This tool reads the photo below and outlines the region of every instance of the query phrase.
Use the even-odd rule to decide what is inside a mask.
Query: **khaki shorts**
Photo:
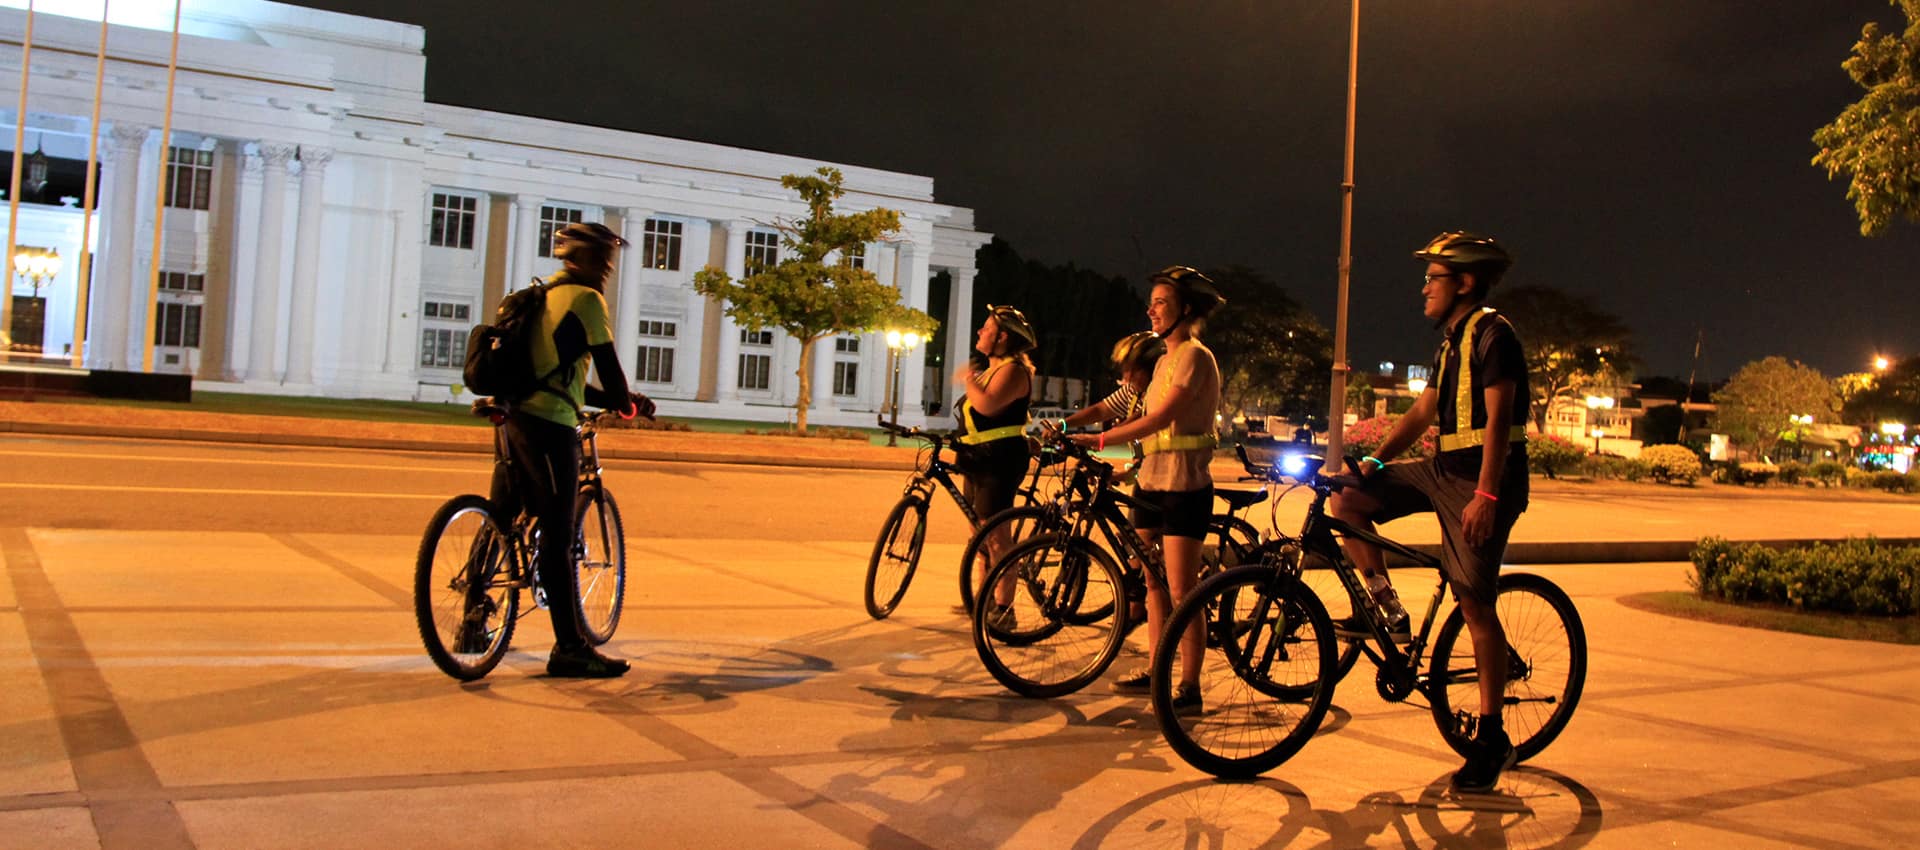
[[[1359,490],[1381,506],[1367,518],[1375,522],[1384,522],[1417,513],[1432,512],[1439,518],[1442,534],[1441,566],[1458,597],[1475,599],[1491,604],[1496,596],[1499,570],[1512,527],[1526,507],[1527,496],[1525,459],[1522,455],[1517,470],[1510,460],[1505,471],[1502,499],[1496,503],[1495,526],[1487,541],[1477,547],[1466,544],[1463,528],[1464,509],[1474,497],[1478,479],[1450,474],[1432,459],[1414,459],[1392,462],[1365,479]]]

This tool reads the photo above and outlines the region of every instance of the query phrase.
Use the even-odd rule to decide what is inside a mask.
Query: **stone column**
[[[901,253],[897,267],[900,279],[895,282],[902,293],[902,304],[924,311],[926,305],[930,253],[919,249],[911,243],[902,242],[898,247]],[[927,346],[924,342],[911,350],[903,352],[900,361],[901,374],[900,393],[902,417],[912,416],[912,422],[919,423],[924,420],[923,392],[925,383],[924,363]]]
[[[296,226],[292,300],[289,321],[287,368],[284,383],[307,385],[313,383],[314,329],[318,318],[315,313],[323,204],[325,170],[334,152],[330,148],[302,147],[299,152],[301,171]]]
[[[738,381],[739,341],[740,327],[723,313],[719,330],[716,393],[716,400],[721,403],[734,402],[739,398]],[[726,226],[727,239],[725,272],[736,282],[744,276],[745,261],[744,257],[745,237],[751,225],[744,221],[729,221]]]
[[[623,227],[631,245],[622,250],[617,266],[614,330],[616,349],[623,364],[628,367],[631,379],[642,366],[635,361],[638,345],[638,323],[640,319],[640,273],[648,258],[643,255],[645,222],[651,214],[649,210],[628,207],[623,212]]]
[[[511,272],[506,284],[506,291],[511,292],[527,287],[531,279],[537,272],[535,266],[537,250],[539,216],[542,198],[519,194],[514,200],[515,217],[508,254],[511,259]]]
[[[835,364],[838,360],[837,345],[838,335],[830,335],[814,342],[811,383],[812,393],[810,404],[810,412],[825,413],[837,411],[838,407],[832,387]]]
[[[946,406],[949,410],[958,400],[958,390],[953,388],[952,379],[967,363],[973,349],[975,325],[971,316],[975,270],[969,267],[955,267],[950,269],[951,283],[945,328],[946,338],[944,388],[950,402]]]
[[[136,228],[139,193],[139,169],[144,143],[152,128],[137,124],[117,123],[111,128],[106,163],[111,175],[102,175],[102,185],[111,187],[107,199],[106,232],[102,234],[103,256],[96,257],[95,264],[104,266],[104,274],[98,274],[90,291],[90,320],[84,360],[90,369],[128,369],[127,353],[132,342],[128,318],[128,303],[131,296],[133,262],[136,251]]]
[[[277,374],[277,338],[279,334],[280,295],[283,284],[281,272],[281,243],[283,239],[285,194],[289,164],[295,155],[295,146],[261,141],[257,146],[264,168],[259,230],[253,290],[253,308],[246,379],[252,381],[273,381]]]
[[[224,380],[239,381],[244,379],[251,349],[252,308],[257,288],[255,269],[259,247],[259,214],[262,197],[263,166],[260,157],[242,148],[236,154],[242,169],[233,201],[235,208],[235,223],[232,241],[227,246],[231,263],[230,327],[224,372]]]

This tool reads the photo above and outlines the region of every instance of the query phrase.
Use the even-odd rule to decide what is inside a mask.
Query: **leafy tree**
[[[1867,23],[1843,68],[1867,93],[1815,133],[1812,141],[1821,148],[1811,163],[1825,168],[1831,180],[1845,174],[1849,184],[1847,196],[1854,204],[1865,236],[1882,235],[1896,218],[1920,224],[1920,0],[1893,0],[1905,13],[1908,25],[1902,34],[1884,33],[1877,23]]]
[[[1210,318],[1203,338],[1215,354],[1221,370],[1223,406],[1230,411],[1257,409],[1282,415],[1297,423],[1324,414],[1331,372],[1331,335],[1315,316],[1289,295],[1284,288],[1250,268],[1231,266],[1207,272],[1228,296],[1228,303]]]
[[[1545,430],[1545,419],[1554,398],[1575,396],[1581,388],[1613,379],[1628,380],[1636,358],[1632,355],[1631,332],[1621,319],[1599,308],[1588,298],[1543,286],[1518,286],[1494,293],[1493,304],[1513,322],[1523,346],[1529,371],[1533,419],[1537,430]]]
[[[796,431],[806,433],[815,342],[830,335],[862,332],[886,325],[930,334],[936,324],[928,314],[903,306],[899,289],[879,283],[872,272],[843,261],[850,251],[899,231],[899,211],[882,208],[843,214],[834,213],[834,202],[844,195],[842,172],[826,166],[809,175],[783,175],[782,186],[797,193],[809,210],[806,218],[773,222],[786,250],[777,264],[752,270],[738,282],[721,269],[709,266],[694,275],[694,289],[703,295],[724,300],[726,315],[746,329],[779,328],[802,344],[797,372]]]
[[[1744,365],[1712,399],[1717,407],[1716,424],[1736,442],[1751,446],[1761,456],[1767,456],[1784,436],[1798,437],[1801,426],[1792,421],[1795,416],[1810,415],[1817,421],[1831,421],[1837,408],[1837,400],[1831,383],[1817,370],[1786,358],[1774,356]]]
[[[1102,398],[1116,376],[1108,360],[1113,344],[1130,333],[1147,329],[1144,300],[1125,278],[1107,276],[1071,264],[1055,266],[1022,257],[1007,241],[997,238],[976,253],[976,277],[972,315],[976,326],[985,317],[987,304],[1016,306],[1033,322],[1040,346],[1030,353],[1040,376],[1035,392],[1043,400],[1077,406]],[[1081,378],[1089,390],[1079,399],[1068,398],[1058,379]],[[950,333],[969,333],[973,328],[950,328]]]
[[[1906,423],[1920,422],[1920,355],[1893,364],[1881,374],[1852,374],[1836,379],[1835,388],[1842,402],[1841,417],[1844,422],[1873,429],[1881,422],[1892,421]]]

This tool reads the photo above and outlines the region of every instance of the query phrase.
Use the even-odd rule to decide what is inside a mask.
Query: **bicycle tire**
[[[984,521],[969,539],[960,559],[959,582],[963,611],[972,614],[975,592],[976,562],[987,536],[997,529],[1008,529],[1009,547],[1041,533],[1062,530],[1046,522],[1050,510],[1036,505],[1012,507],[996,513]]]
[[[885,619],[896,609],[911,582],[924,546],[927,524],[926,517],[928,505],[925,499],[917,495],[910,494],[901,498],[888,513],[872,550],[865,580],[863,599],[868,614],[875,620]],[[903,542],[901,530],[907,527],[906,517],[910,510],[915,519]]]
[[[1154,654],[1150,676],[1154,712],[1164,738],[1183,760],[1198,769],[1222,778],[1245,779],[1264,773],[1289,759],[1310,739],[1324,719],[1332,700],[1335,653],[1331,622],[1317,600],[1292,577],[1258,564],[1228,570],[1200,584],[1171,614]],[[1188,717],[1177,715],[1172,704],[1180,635],[1211,609],[1218,613],[1207,629],[1226,632],[1202,654],[1199,686],[1204,710]]]
[[[1203,540],[1200,571],[1196,582],[1248,561],[1257,543],[1257,531],[1248,523],[1226,514],[1215,514],[1210,519],[1206,536]],[[1102,605],[1088,610],[1071,612],[1069,619],[1078,624],[1091,624],[1105,619],[1112,613],[1108,607]]]
[[[1583,623],[1567,594],[1544,576],[1516,573],[1501,575],[1495,605],[1510,648],[1510,673],[1503,706],[1504,725],[1516,751],[1516,761],[1526,761],[1539,753],[1566,728],[1583,692],[1587,663],[1587,649]],[[1467,720],[1478,714],[1479,688],[1471,638],[1465,634],[1464,618],[1457,606],[1445,620],[1434,642],[1427,684],[1433,718],[1447,744],[1464,757],[1471,748],[1472,725]]]
[[[518,589],[513,580],[521,571],[516,550],[494,516],[489,500],[477,495],[460,495],[443,504],[430,520],[417,553],[414,589],[415,620],[425,649],[437,668],[461,682],[483,678],[499,663],[509,648],[518,613]]]
[[[577,602],[583,634],[592,645],[601,645],[610,640],[617,628],[623,612],[627,561],[623,524],[615,499],[597,482],[584,486],[577,497],[575,512],[575,545],[572,560],[576,574]]]
[[[1052,535],[1034,538],[1015,546],[990,570],[985,588],[996,588],[1004,576],[1015,583],[1003,622],[996,619],[995,607],[982,598],[970,618],[976,652],[991,675],[1010,690],[1027,697],[1050,698],[1076,692],[1101,676],[1120,653],[1126,630],[1126,607],[1111,604],[1125,593],[1122,570],[1105,549],[1084,539]],[[1119,614],[1101,622],[1079,623],[1066,615],[1085,605],[1090,595],[1104,600],[1104,607]]]

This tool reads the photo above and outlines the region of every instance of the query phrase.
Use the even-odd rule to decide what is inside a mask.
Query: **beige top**
[[[1159,409],[1173,387],[1187,388],[1189,394],[1186,408],[1177,414],[1172,423],[1172,433],[1178,435],[1213,434],[1220,393],[1220,378],[1216,360],[1211,350],[1196,338],[1174,346],[1158,362],[1146,393],[1146,410],[1149,415]],[[1138,481],[1141,488],[1159,491],[1192,491],[1210,487],[1212,483],[1209,468],[1213,453],[1210,449],[1159,452],[1147,455],[1140,466]]]

